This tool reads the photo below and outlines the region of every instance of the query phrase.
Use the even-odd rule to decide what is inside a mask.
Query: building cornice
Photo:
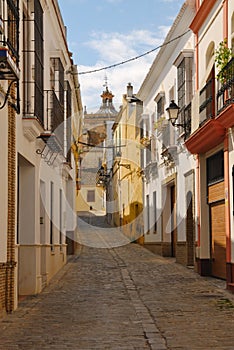
[[[145,78],[137,94],[137,96],[140,100],[144,101],[148,93],[152,88],[153,85],[157,80],[162,71],[165,66],[165,62],[172,57],[178,42],[174,41],[168,45],[163,45],[158,53]],[[180,36],[188,30],[190,25],[191,21],[195,14],[195,8],[194,10],[185,2],[182,7],[166,37],[164,41],[164,44],[171,41],[174,37]],[[192,34],[188,32],[184,37],[188,39]]]
[[[190,23],[190,28],[196,35],[208,16],[213,7],[217,0],[204,0],[200,6],[191,24]]]

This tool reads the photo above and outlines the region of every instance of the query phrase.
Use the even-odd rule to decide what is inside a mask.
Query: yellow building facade
[[[130,82],[127,88],[127,94],[123,96],[122,105],[113,127],[115,147],[115,153],[112,174],[112,185],[114,209],[112,216],[112,224],[115,226],[120,226],[123,233],[128,237],[130,241],[142,241],[143,229],[143,216],[142,212],[143,208],[142,197],[142,176],[140,164],[141,160],[141,155],[140,132],[139,123],[142,112],[142,103],[134,97],[132,93],[132,87]]]

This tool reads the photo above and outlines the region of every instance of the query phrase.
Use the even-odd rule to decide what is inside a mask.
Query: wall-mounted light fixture
[[[124,167],[129,170],[131,169],[131,165],[128,163],[121,163],[121,157],[122,156],[118,155],[115,157],[116,163],[117,161],[117,166],[120,167]]]
[[[105,170],[104,166],[101,166],[98,171],[96,177],[96,182],[97,186],[99,186],[106,187],[108,182],[109,177],[110,179],[110,174],[107,174],[106,170]]]
[[[44,147],[41,149],[37,149],[36,152],[37,154],[41,155],[41,157],[49,166],[53,165],[54,162],[59,154],[62,154],[62,148],[55,134],[47,133],[42,133],[41,135],[36,138],[41,139],[42,139],[44,143]]]
[[[165,110],[167,111],[169,115],[169,119],[171,123],[174,127],[182,127],[185,131],[186,126],[185,123],[176,123],[176,121],[177,121],[180,109],[176,103],[175,103],[173,99],[170,103],[169,107]]]
[[[174,127],[181,127],[183,130],[183,134],[179,135],[183,137],[185,141],[190,135],[191,133],[191,102],[180,110],[180,109],[174,101],[175,100],[172,100],[169,106],[166,110],[167,111],[169,115],[169,119]],[[179,116],[179,112],[181,114],[180,119],[181,123],[176,123],[177,120]]]

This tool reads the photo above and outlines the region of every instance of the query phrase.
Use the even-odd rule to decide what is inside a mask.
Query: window
[[[43,35],[43,11],[39,0],[34,0],[34,25],[35,49],[34,47],[35,52],[35,56],[34,60],[35,68],[34,78],[35,82],[35,92],[34,107],[35,115],[42,123],[44,119],[44,113],[43,109],[44,105],[44,58]]]
[[[161,118],[164,114],[164,102],[165,100],[163,95],[162,98],[161,96],[157,102],[157,119]]]
[[[178,105],[181,109],[182,108],[185,106],[185,89],[186,91],[185,80],[186,75],[185,72],[185,60],[184,58],[178,67],[177,70],[178,94]]]
[[[87,193],[87,202],[95,202],[95,190],[88,190]]]
[[[215,66],[213,66],[210,74],[205,85],[200,92],[200,97],[199,118],[199,124],[201,125],[207,120],[215,116]]]
[[[65,95],[64,90],[65,92],[64,85],[64,70],[60,58],[51,58],[51,79],[52,99],[52,103],[53,109],[52,107],[51,124],[51,130],[54,131],[60,126],[60,124],[64,122],[64,97]]]
[[[145,145],[146,159],[146,166],[150,163],[152,159],[151,158],[151,142],[150,131],[150,127],[149,116],[148,119],[145,120],[145,136],[148,140],[148,142],[146,146]]]
[[[7,44],[13,57],[17,58],[17,64],[19,60],[19,1],[17,0],[13,0],[9,1],[9,0],[7,2],[7,11],[8,9],[7,17],[8,15],[7,24],[8,22],[7,29],[7,36],[8,36],[7,40]]]
[[[120,124],[118,124],[118,128],[116,133],[117,143],[117,147],[116,151],[118,156],[121,156],[122,152],[121,143],[122,145],[122,132],[121,132],[122,130],[121,129],[122,125]]]
[[[54,89],[56,96],[62,106],[64,106],[64,90],[65,86],[64,77],[64,71],[62,63],[59,57],[55,57],[57,58],[51,58],[51,88]]]
[[[23,114],[27,117],[32,116],[37,118],[44,127],[44,62],[43,23],[43,11],[39,0],[34,0],[34,2],[27,2],[27,6],[25,6],[23,14],[23,23],[22,27],[23,31],[22,40],[23,47],[22,48],[22,71],[23,79],[22,77],[23,91]]]
[[[180,109],[179,118],[178,124],[185,124],[187,127],[186,133],[186,137],[188,137],[190,132],[189,131],[191,128],[191,108],[185,109],[190,105],[192,98],[192,86],[193,64],[193,53],[189,51],[183,51],[180,55],[175,64],[177,67],[177,85],[178,105]],[[185,131],[180,127],[180,134]]]
[[[54,185],[52,181],[50,184],[50,240],[51,250],[53,250],[54,249],[53,244],[54,244],[53,229],[53,219],[54,211],[53,207],[54,201]]]
[[[154,233],[158,232],[157,231],[157,210],[156,195],[156,191],[154,191],[153,194],[153,205],[154,221]]]
[[[146,200],[147,216],[147,234],[151,233],[150,232],[150,210],[149,199],[149,195],[146,195]]]
[[[188,54],[182,53],[181,56],[182,60],[180,62],[177,67],[177,82],[178,86],[177,88],[178,98],[178,106],[182,109],[190,103],[192,98],[192,81],[193,63],[193,59],[192,52]]]
[[[71,129],[71,120],[72,108],[71,89],[70,85],[68,81],[65,81],[65,108],[66,128],[66,144],[64,145],[65,157],[67,158],[67,162],[70,163],[71,163],[71,144],[72,140]]]
[[[220,151],[208,158],[207,159],[207,184],[210,185],[223,180],[224,178],[224,155],[223,151],[224,150]]]
[[[62,212],[63,208],[62,203],[62,191],[60,188],[59,193],[59,238],[60,250],[62,250],[62,242],[63,244],[62,239],[62,224],[63,220],[62,219]]]
[[[31,103],[30,86],[31,84],[29,83],[32,79],[30,75],[31,67],[31,58],[30,45],[31,37],[30,24],[30,20],[27,14],[23,12],[23,53],[22,51],[23,59],[23,110],[23,114],[29,116],[30,114],[34,114],[30,107],[31,107],[32,101]]]

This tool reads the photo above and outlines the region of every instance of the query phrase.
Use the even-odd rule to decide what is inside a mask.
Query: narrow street
[[[80,234],[80,238],[85,244],[81,246],[79,254],[71,258],[65,267],[55,277],[50,284],[40,295],[27,298],[21,302],[16,312],[1,319],[0,324],[0,350],[27,349],[68,349],[91,350],[95,349],[104,350],[142,350],[146,349],[157,350],[194,350],[198,349],[207,350],[234,350],[234,296],[225,290],[225,281],[208,278],[202,278],[192,270],[176,264],[174,260],[154,255],[143,247],[136,244],[121,245],[125,240],[118,231],[110,230],[110,235],[114,236],[114,243],[111,248],[111,238],[108,234],[108,226],[100,224],[92,226],[82,220]],[[104,244],[107,248],[96,247]]]

